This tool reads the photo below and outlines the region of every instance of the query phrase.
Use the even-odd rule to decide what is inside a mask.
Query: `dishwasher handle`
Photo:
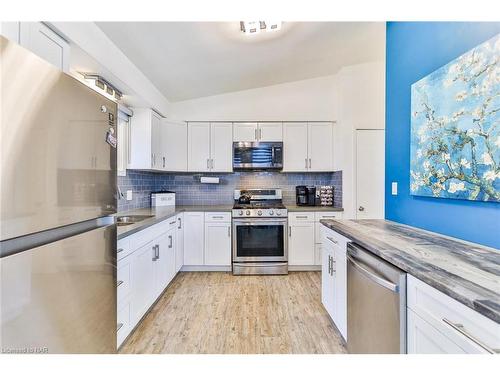
[[[399,286],[377,275],[370,270],[364,265],[362,265],[349,255],[347,255],[347,259],[354,268],[366,277],[377,284],[395,293],[399,293]]]

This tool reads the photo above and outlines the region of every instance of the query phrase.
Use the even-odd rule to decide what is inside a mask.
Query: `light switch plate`
[[[398,187],[398,183],[396,182],[392,182],[391,186],[392,190],[392,195],[397,195],[398,193],[397,194]]]
[[[127,190],[126,193],[126,200],[130,201],[131,200],[133,199],[133,191],[131,190]]]

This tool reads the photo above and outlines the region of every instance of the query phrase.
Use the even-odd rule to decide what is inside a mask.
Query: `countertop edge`
[[[428,271],[417,272],[413,269],[403,262],[398,262],[378,250],[371,244],[358,238],[350,232],[343,229],[340,221],[333,219],[323,219],[319,222],[326,227],[335,231],[378,256],[389,263],[397,267],[418,279],[435,288],[446,295],[463,304],[480,314],[500,324],[500,312],[492,309],[487,306],[478,299],[472,300],[458,293],[441,282],[434,277],[428,275]],[[391,221],[385,219],[385,221],[429,233],[433,233],[422,229]],[[450,239],[452,237],[442,236]],[[436,235],[443,236],[436,232]],[[465,242],[459,239],[456,241]],[[448,271],[440,269],[444,272]]]

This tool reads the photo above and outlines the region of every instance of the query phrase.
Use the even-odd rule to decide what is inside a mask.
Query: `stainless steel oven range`
[[[246,190],[235,190],[234,195],[235,201],[232,212],[233,243],[232,250],[232,269],[234,275],[277,275],[288,274],[288,235],[287,210],[282,201],[282,194],[281,189],[250,189]]]

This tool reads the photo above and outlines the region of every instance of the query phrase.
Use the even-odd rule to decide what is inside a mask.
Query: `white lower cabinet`
[[[411,275],[407,276],[407,311],[408,353],[412,354],[425,353],[462,353],[491,354],[500,352],[500,324],[499,324],[450,297]]]
[[[220,223],[218,222],[205,222],[205,239],[204,243],[205,259],[205,265],[222,266],[231,266],[231,222]]]
[[[315,234],[314,222],[289,222],[288,254],[288,258],[289,265],[293,266],[314,265],[315,263],[315,253],[314,232]]]
[[[135,326],[149,308],[153,302],[156,288],[155,287],[156,283],[154,269],[154,262],[156,250],[155,243],[151,241],[131,254],[132,257],[131,262],[131,286],[132,290],[131,301],[131,323]]]
[[[184,212],[184,227],[189,229],[184,230],[184,266],[198,266],[204,264],[204,212]]]
[[[322,302],[325,308],[343,337],[347,340],[348,333],[347,332],[347,257],[346,253],[348,240],[323,225],[321,231],[322,245],[321,243],[322,256]]]
[[[177,214],[176,243],[176,249],[175,253],[176,255],[176,259],[175,266],[176,272],[179,272],[184,264],[184,217],[183,213]]]

